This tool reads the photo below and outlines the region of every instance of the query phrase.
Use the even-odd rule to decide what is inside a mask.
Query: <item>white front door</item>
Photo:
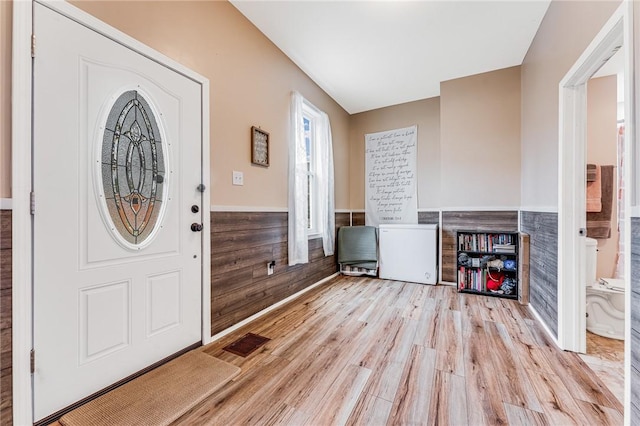
[[[36,365],[34,376],[34,417],[37,421],[85,397],[188,346],[201,341],[202,235],[198,226],[202,221],[202,194],[198,188],[202,178],[202,85],[187,77],[41,4],[34,4],[34,31],[37,42],[34,66],[34,106],[33,183],[35,198],[34,229],[34,345]]]

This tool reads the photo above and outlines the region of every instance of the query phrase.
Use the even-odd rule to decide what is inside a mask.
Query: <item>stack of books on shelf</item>
[[[493,247],[493,252],[498,253],[515,253],[515,245],[511,244],[494,244]]]
[[[460,267],[458,271],[458,280],[459,290],[467,290],[486,291],[486,271],[481,269],[471,269],[463,267]]]
[[[462,251],[492,252],[515,253],[515,247],[512,235],[506,234],[459,234],[458,239],[458,249]]]

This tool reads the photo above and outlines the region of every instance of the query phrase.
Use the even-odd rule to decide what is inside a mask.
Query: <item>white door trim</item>
[[[33,423],[33,412],[30,364],[30,351],[32,347],[32,256],[32,243],[30,205],[31,180],[32,100],[31,82],[32,70],[31,45],[32,21],[32,2],[13,2],[12,69],[12,198],[13,202],[12,221],[12,356],[13,398],[13,421],[15,425]]]
[[[31,86],[32,70],[31,45],[33,2],[14,2],[13,10],[12,107],[12,135],[13,261],[12,294],[13,306],[12,327],[13,349],[12,361],[13,373],[13,424],[33,424],[33,392],[30,368],[30,351],[33,346],[32,325],[32,220],[30,212],[30,194],[32,187],[32,146],[32,91]],[[207,188],[203,195],[202,206],[210,206],[210,187],[209,118],[210,104],[208,79],[71,5],[60,1],[37,1],[43,5],[166,67],[171,69],[200,84],[202,99],[202,181]],[[203,232],[202,244],[202,325],[201,332],[203,345],[211,341],[210,318],[210,232]],[[209,231],[210,217],[209,209],[203,208],[202,215],[205,231]]]
[[[586,351],[586,310],[584,278],[585,255],[584,250],[584,237],[579,235],[579,229],[585,227],[585,206],[586,100],[586,83],[612,53],[615,47],[622,45],[625,64],[625,117],[632,117],[633,93],[632,81],[633,71],[633,42],[632,31],[633,2],[625,0],[614,13],[559,84],[559,165],[558,240],[558,343],[562,349],[580,352]],[[630,158],[630,148],[633,144],[633,120],[625,120],[625,134],[627,151],[625,155]],[[630,167],[626,167],[625,181],[630,182]],[[626,247],[630,241],[628,232],[623,236]],[[629,212],[629,197],[625,211]],[[629,263],[629,252],[624,262]],[[625,399],[630,398],[627,388]],[[627,330],[630,323],[627,318]]]

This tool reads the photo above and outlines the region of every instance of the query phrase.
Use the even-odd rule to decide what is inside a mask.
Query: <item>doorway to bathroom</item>
[[[630,84],[633,46],[631,18],[633,6],[629,3],[623,2],[559,84],[559,189],[558,212],[558,343],[561,348],[584,354],[587,350],[586,316],[587,270],[587,217],[586,213],[587,193],[586,189],[587,175],[585,168],[587,161],[588,117],[588,84],[592,77],[618,52],[622,55],[624,86],[624,115],[631,117],[632,100]],[[633,123],[629,122],[625,128],[627,136],[623,156],[631,159],[632,133],[630,127]],[[627,218],[624,218],[620,239],[626,246],[630,240]],[[623,253],[623,278],[629,282],[629,250]],[[623,297],[628,325],[629,294]],[[622,173],[623,180],[629,182],[629,171],[625,169]],[[623,208],[628,211],[629,199],[623,200]],[[628,338],[629,328],[624,327],[624,335]],[[616,155],[611,167],[617,168]],[[624,358],[628,365],[629,355],[626,351]],[[616,125],[614,116],[612,126]],[[617,228],[611,231],[617,234]]]
[[[625,160],[624,79],[624,53],[619,49],[587,82],[586,107],[586,240],[585,244],[586,334],[586,353],[580,355],[583,360],[622,403],[624,398],[624,330],[625,318],[624,251],[625,184],[624,177]]]

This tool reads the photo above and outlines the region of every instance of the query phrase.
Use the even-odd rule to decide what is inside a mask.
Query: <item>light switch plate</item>
[[[235,185],[242,185],[244,184],[243,179],[243,172],[237,171],[233,171],[232,180],[232,184]]]

